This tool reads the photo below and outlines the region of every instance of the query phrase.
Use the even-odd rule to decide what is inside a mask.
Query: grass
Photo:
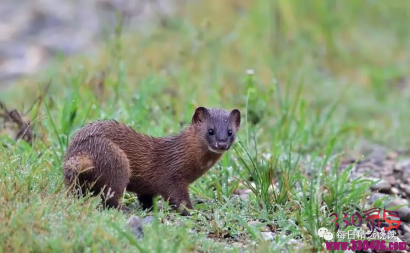
[[[293,251],[294,243],[289,243],[293,238],[299,241],[300,251],[324,252],[323,241],[315,234],[319,227],[333,227],[331,213],[362,211],[370,182],[360,179],[349,181],[349,169],[340,174],[338,167],[340,157],[358,150],[363,140],[378,143],[392,149],[403,149],[409,146],[408,127],[410,120],[408,105],[410,89],[399,90],[398,79],[406,76],[410,62],[408,21],[410,5],[407,1],[255,1],[214,0],[188,4],[180,9],[176,17],[168,18],[165,25],[136,34],[119,27],[113,32],[114,36],[101,42],[99,54],[58,59],[37,77],[24,80],[0,94],[0,99],[24,112],[30,107],[35,97],[41,95],[46,84],[51,80],[50,89],[28,113],[38,137],[31,146],[21,141],[17,142],[2,134],[0,149],[0,232],[1,252],[164,252],[221,252],[277,252],[282,249]],[[137,241],[124,226],[128,216],[114,210],[100,210],[96,199],[88,198],[78,200],[66,197],[61,168],[61,160],[70,138],[85,123],[98,119],[112,118],[130,125],[137,130],[157,137],[177,132],[188,124],[196,105],[240,109],[243,116],[238,142],[211,171],[191,185],[191,196],[197,203],[192,217],[180,217],[163,203],[164,208],[149,214],[139,209],[135,196],[126,193],[124,200],[138,216],[154,215],[155,223],[144,226],[145,238]],[[237,188],[248,188],[252,191],[246,201],[234,194]],[[277,235],[273,241],[264,240],[262,233],[267,228]]]

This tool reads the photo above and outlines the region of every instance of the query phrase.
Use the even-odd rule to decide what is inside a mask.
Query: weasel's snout
[[[216,144],[216,148],[226,150],[230,147],[229,146],[227,142],[217,142]]]

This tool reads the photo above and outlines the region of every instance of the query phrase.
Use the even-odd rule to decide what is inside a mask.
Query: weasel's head
[[[192,118],[192,123],[196,128],[199,133],[200,137],[207,143],[208,149],[212,152],[221,154],[230,149],[236,138],[237,131],[239,130],[241,118],[240,112],[238,109],[234,109],[230,112],[225,110],[216,108],[210,109],[203,107],[198,107],[195,112]]]

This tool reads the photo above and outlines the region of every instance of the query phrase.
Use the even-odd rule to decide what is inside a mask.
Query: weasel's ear
[[[238,130],[240,126],[241,119],[241,115],[239,110],[237,109],[233,109],[230,113],[230,117],[231,121],[235,124],[236,130]]]
[[[204,122],[206,118],[210,116],[208,109],[204,107],[199,107],[197,108],[196,108],[195,112],[192,118],[192,123],[194,124]]]

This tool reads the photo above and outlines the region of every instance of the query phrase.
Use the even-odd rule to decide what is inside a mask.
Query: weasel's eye
[[[214,135],[214,130],[213,129],[209,129],[208,131],[209,135]]]
[[[231,136],[232,134],[232,130],[229,130],[228,132],[228,136]]]

